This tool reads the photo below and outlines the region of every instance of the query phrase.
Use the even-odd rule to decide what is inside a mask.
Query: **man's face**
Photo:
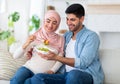
[[[79,30],[81,28],[83,20],[81,19],[83,18],[79,18],[77,17],[73,14],[67,14],[66,21],[66,22],[68,26],[70,31],[75,32]]]
[[[48,18],[44,21],[44,27],[47,32],[52,32],[56,31],[56,30],[58,26],[56,19],[52,17]]]

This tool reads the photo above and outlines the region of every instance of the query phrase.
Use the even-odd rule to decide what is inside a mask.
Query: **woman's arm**
[[[34,41],[36,37],[33,35],[29,36],[29,37],[22,47],[24,49],[26,49],[30,44],[30,43]]]
[[[14,54],[13,53],[13,58],[15,58],[15,59],[20,57],[24,55],[25,51],[26,52],[32,47],[31,42],[33,42],[35,38],[36,37],[32,35],[30,36],[29,37],[25,43],[22,45],[24,46],[22,46],[16,50]]]

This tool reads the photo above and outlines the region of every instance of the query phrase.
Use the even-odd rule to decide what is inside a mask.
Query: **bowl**
[[[53,53],[58,54],[58,52],[55,48],[45,45],[39,45],[35,47],[35,49],[38,53],[47,54],[50,52],[48,51],[55,52]]]

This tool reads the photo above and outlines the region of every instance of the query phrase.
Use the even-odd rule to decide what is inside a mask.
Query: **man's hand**
[[[27,40],[23,46],[23,49],[27,49],[26,48],[30,43],[34,41],[36,37],[34,35],[30,35],[32,36],[29,36]]]
[[[47,54],[38,53],[40,57],[41,57],[47,60],[56,60],[57,56],[54,52],[49,51],[49,53]]]
[[[59,56],[56,54],[50,51],[49,50],[49,54],[44,54],[38,53],[40,57],[42,57],[44,59],[49,60],[53,60],[58,61],[64,64],[74,67],[75,62],[75,58],[69,58],[61,56]]]

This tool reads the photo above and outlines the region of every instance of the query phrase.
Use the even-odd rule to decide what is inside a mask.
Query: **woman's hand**
[[[51,70],[46,71],[45,73],[49,74],[53,74],[55,73]]]
[[[26,53],[28,61],[30,58],[31,60],[32,54],[33,48],[32,48]]]
[[[26,48],[30,43],[34,41],[36,37],[34,35],[30,35],[32,36],[29,36],[27,40],[23,46],[23,49],[27,49]]]

